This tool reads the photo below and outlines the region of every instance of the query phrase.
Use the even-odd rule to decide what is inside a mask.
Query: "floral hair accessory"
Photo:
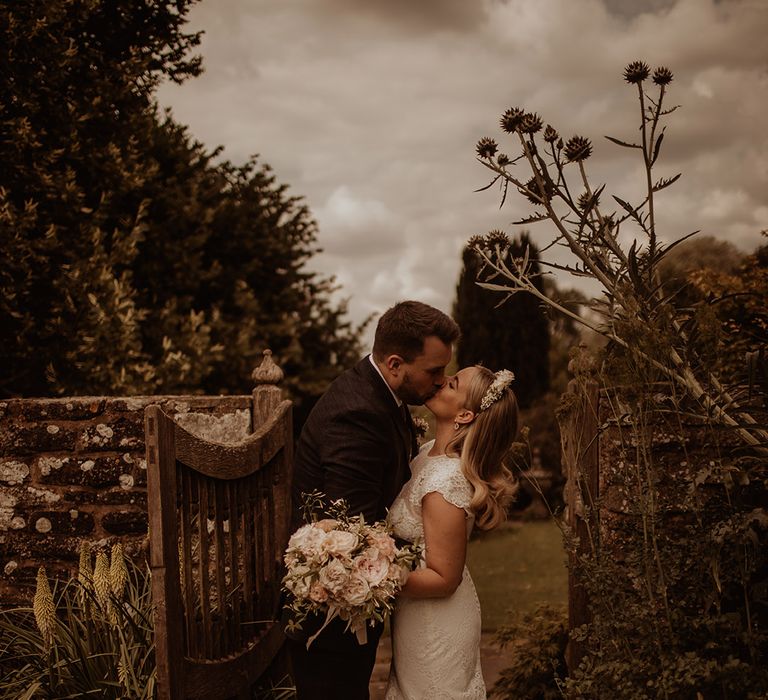
[[[481,401],[480,407],[480,411],[486,410],[501,397],[504,391],[511,383],[515,378],[514,372],[504,369],[495,373],[495,379],[488,388]]]

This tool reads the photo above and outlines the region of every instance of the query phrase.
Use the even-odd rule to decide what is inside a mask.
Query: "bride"
[[[388,516],[397,537],[411,541],[422,540],[426,546],[422,566],[410,574],[400,594],[391,624],[394,655],[385,700],[460,699],[486,699],[486,691],[480,664],[481,616],[476,591],[465,565],[467,540],[474,525],[485,530],[495,527],[505,518],[505,508],[514,490],[512,475],[503,462],[517,433],[517,402],[509,384],[514,377],[507,369],[494,374],[486,368],[473,366],[460,370],[425,404],[436,417],[436,440],[424,445],[411,464],[412,476],[392,505]]]

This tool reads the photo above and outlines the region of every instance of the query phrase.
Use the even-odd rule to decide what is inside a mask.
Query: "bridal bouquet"
[[[320,630],[307,640],[307,648],[331,621],[337,617],[347,622],[347,629],[355,633],[360,644],[367,642],[367,625],[385,621],[393,609],[394,596],[404,584],[408,574],[420,557],[421,547],[416,545],[397,546],[385,522],[366,523],[362,516],[348,517],[346,504],[341,500],[334,502],[328,510],[328,518],[317,520],[314,514],[324,501],[322,493],[305,494],[305,517],[308,522],[291,535],[284,558],[287,572],[283,579],[283,590],[289,594],[289,608],[293,615],[288,629],[300,629],[302,623],[311,614],[325,615],[325,620]]]

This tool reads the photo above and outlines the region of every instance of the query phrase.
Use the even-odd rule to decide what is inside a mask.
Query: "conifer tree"
[[[521,406],[526,407],[549,389],[549,331],[547,318],[534,297],[525,293],[514,294],[501,304],[498,294],[478,286],[481,262],[476,253],[468,247],[462,252],[463,266],[457,288],[457,297],[454,308],[454,317],[462,330],[457,351],[458,366],[480,363],[494,371],[504,368],[512,370],[516,376],[514,387]],[[529,253],[534,273],[538,272],[538,252],[524,232],[510,247],[510,256],[522,257],[526,247],[530,247]]]

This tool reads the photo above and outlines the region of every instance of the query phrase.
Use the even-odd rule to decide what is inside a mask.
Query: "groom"
[[[350,517],[362,513],[368,523],[383,519],[397,494],[410,475],[409,462],[416,450],[415,436],[407,404],[420,405],[433,396],[445,381],[444,371],[451,358],[451,344],[458,338],[459,328],[451,318],[431,306],[415,301],[405,301],[395,305],[382,316],[377,325],[372,353],[336,379],[310,413],[296,447],[292,488],[292,532],[301,525],[302,494],[318,489],[330,500],[342,498],[348,503]],[[335,619],[306,650],[306,640],[320,627],[322,619],[298,633],[288,632],[288,648],[298,700],[365,700],[383,625],[368,629],[368,644],[359,645],[353,632],[344,632],[345,622]]]

